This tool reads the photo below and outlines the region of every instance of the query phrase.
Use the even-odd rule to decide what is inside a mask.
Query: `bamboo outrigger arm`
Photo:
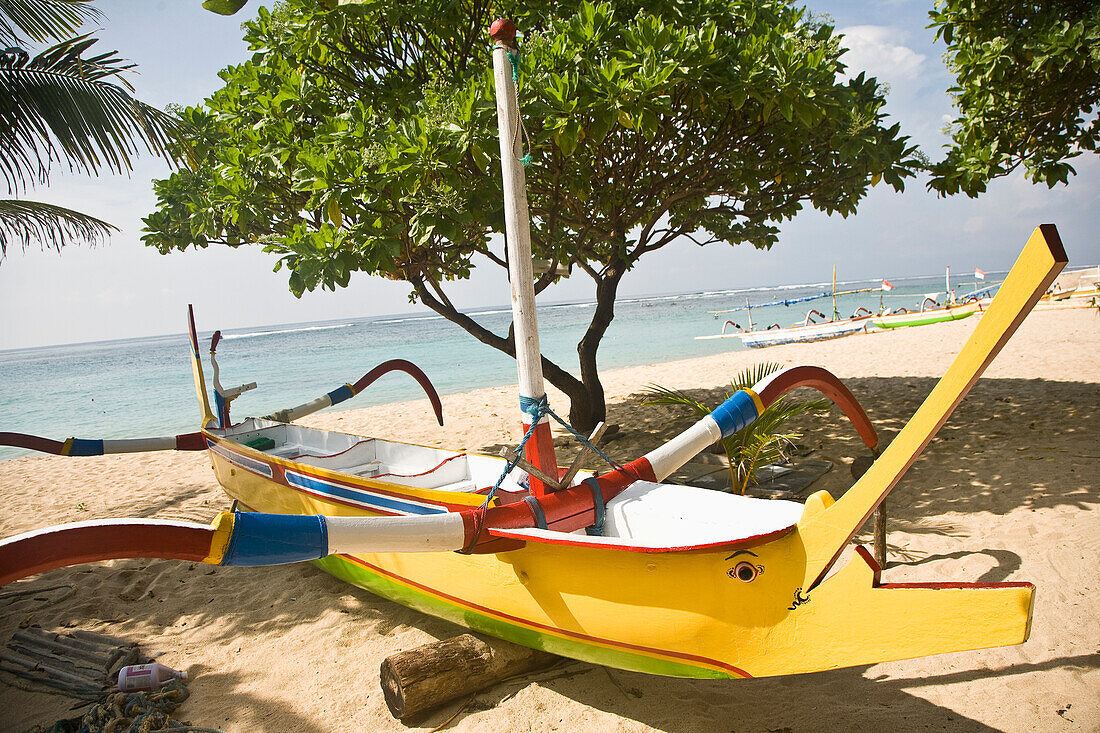
[[[83,457],[113,454],[160,451],[164,450],[193,451],[205,450],[207,446],[201,432],[188,433],[172,436],[151,437],[128,439],[87,439],[71,437],[61,441],[18,432],[0,432],[0,445],[22,448],[66,457]]]
[[[368,372],[353,384],[347,383],[324,395],[301,405],[274,412],[261,418],[283,422],[291,422],[330,406],[338,404],[355,396],[384,374],[394,371],[402,371],[413,377],[420,385],[431,403],[439,425],[443,426],[442,404],[439,396],[433,385],[425,373],[413,363],[403,359],[394,359],[383,362]]]

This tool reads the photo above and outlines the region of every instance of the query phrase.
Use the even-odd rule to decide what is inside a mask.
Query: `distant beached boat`
[[[921,326],[963,319],[981,311],[981,301],[973,301],[968,303],[930,308],[926,310],[910,312],[898,312],[873,316],[870,321],[874,328],[881,329]]]
[[[871,313],[861,308],[865,312],[846,319],[831,320],[816,323],[811,320],[814,314],[824,317],[819,311],[813,310],[808,313],[805,322],[788,327],[781,327],[776,324],[765,329],[725,332],[728,326],[738,326],[734,322],[726,320],[721,334],[694,337],[697,341],[727,338],[738,338],[747,348],[759,348],[790,343],[823,341],[864,332],[871,326]]]

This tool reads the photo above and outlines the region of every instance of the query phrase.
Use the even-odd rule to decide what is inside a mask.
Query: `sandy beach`
[[[502,731],[596,730],[601,731],[1100,731],[1100,313],[1094,310],[1036,311],[1026,321],[890,497],[890,563],[884,581],[1030,581],[1038,587],[1031,638],[1024,645],[779,678],[711,681],[653,677],[570,661],[443,707],[411,730]],[[309,564],[256,569],[222,568],[163,560],[129,560],[50,571],[0,589],[0,637],[5,643],[20,624],[91,630],[132,639],[168,666],[189,671],[191,696],[176,716],[197,725],[229,731],[410,731],[388,714],[378,682],[378,665],[390,654],[462,632],[460,628],[348,586]],[[633,458],[678,432],[663,409],[640,406],[639,391],[652,384],[688,390],[715,401],[738,371],[759,361],[826,366],[846,381],[886,440],[897,431],[925,397],[978,322],[971,320],[605,372],[610,419],[624,435],[606,448],[619,461]],[[0,462],[0,537],[63,522],[126,516],[208,521],[231,503],[216,482],[205,454],[172,453],[88,458],[29,457]],[[500,387],[444,397],[445,428],[436,426],[426,400],[314,415],[307,424],[431,445],[475,450],[519,440],[515,390]],[[815,486],[839,496],[852,482],[848,467],[863,445],[835,408],[828,416],[803,418],[796,425],[811,456],[834,464]],[[0,730],[21,731],[75,715],[70,698],[27,691],[12,676],[0,673]],[[568,402],[552,391],[550,402],[564,414]]]

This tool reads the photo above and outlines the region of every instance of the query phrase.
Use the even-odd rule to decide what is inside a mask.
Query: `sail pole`
[[[836,266],[834,263],[832,278],[832,293],[833,317],[834,321],[839,319],[839,313],[837,309],[836,296],[837,298],[836,285]]]
[[[558,475],[548,416],[534,417],[537,411],[532,405],[546,401],[537,324],[529,217],[524,167],[521,162],[522,148],[519,111],[513,74],[512,60],[516,52],[515,41],[516,27],[510,20],[498,19],[491,25],[490,34],[494,41],[493,62],[496,93],[506,227],[506,239],[522,421],[525,436],[533,422],[537,426],[525,446],[526,460],[551,477]],[[531,475],[530,488],[533,495],[543,495],[552,489]]]

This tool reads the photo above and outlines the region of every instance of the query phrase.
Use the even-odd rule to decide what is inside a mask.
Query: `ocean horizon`
[[[402,357],[420,366],[442,395],[516,383],[515,360],[481,343],[445,318],[431,312],[394,314],[225,329],[217,352],[222,383],[226,388],[253,381],[259,385],[233,402],[234,417],[264,414],[306,402],[358,378],[382,361]],[[0,431],[22,432],[59,440],[72,436],[90,439],[115,439],[176,434],[196,430],[199,416],[191,375],[188,338],[181,333],[102,341],[0,350]],[[719,333],[726,318],[747,325],[744,310],[715,316],[713,312],[780,300],[791,300],[832,290],[832,282],[628,296],[616,300],[616,316],[600,346],[598,358],[601,371],[745,349],[737,339],[695,340],[696,336]],[[540,343],[544,356],[576,374],[576,344],[587,326],[594,300],[538,304]],[[837,296],[837,311],[844,318],[861,306],[876,311],[881,301],[888,307],[918,307],[924,294],[943,291],[943,275],[893,278],[894,291]],[[419,398],[423,393],[409,376],[395,372],[381,378],[353,400],[329,409],[342,410]],[[815,301],[752,308],[752,318],[757,327],[802,321],[811,307],[831,316],[832,302],[827,296]],[[469,309],[465,313],[497,333],[506,333],[512,317],[507,305]],[[212,373],[206,353],[211,334],[218,329],[217,315],[198,303],[195,316],[210,391]],[[880,279],[837,282],[837,291],[879,286]],[[0,460],[33,454],[22,449],[0,448]],[[968,293],[969,282],[956,285],[958,294]],[[768,361],[767,349],[759,350],[760,361]]]

